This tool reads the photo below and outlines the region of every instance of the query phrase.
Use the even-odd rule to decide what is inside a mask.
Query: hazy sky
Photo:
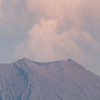
[[[70,58],[78,62],[85,67],[85,68],[90,70],[99,75],[100,75],[100,0],[0,0],[0,63],[10,63],[15,61],[24,57],[28,58],[34,61],[42,62],[46,62],[60,60],[66,60]]]

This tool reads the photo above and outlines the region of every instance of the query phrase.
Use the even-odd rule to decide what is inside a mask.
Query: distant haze
[[[84,66],[97,74],[99,74],[100,66],[99,68],[100,62],[100,27],[100,1],[98,0],[72,0],[74,1],[68,0],[16,0],[0,0],[0,47],[1,45],[0,52],[0,59],[1,63],[6,62],[12,62],[20,58],[25,57],[26,57],[33,60],[33,61],[46,62],[52,61],[65,60],[69,58],[71,58],[82,64]]]

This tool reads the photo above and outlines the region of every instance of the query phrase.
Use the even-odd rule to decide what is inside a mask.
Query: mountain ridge
[[[15,63],[21,61],[28,62],[26,61],[31,62],[32,62],[36,64],[42,65],[43,64],[48,64],[60,62],[70,62],[76,65],[83,67],[82,65],[75,61],[69,58],[66,60],[53,61],[47,62],[39,62],[31,60],[25,57],[21,59],[18,59],[20,60],[13,62]]]
[[[57,61],[44,63],[35,62],[30,60],[26,58],[23,58],[11,64],[1,65],[0,66],[0,100],[100,100],[100,77],[87,70],[82,66],[75,61],[70,59],[61,61]]]

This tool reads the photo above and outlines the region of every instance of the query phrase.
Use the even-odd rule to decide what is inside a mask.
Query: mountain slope
[[[31,61],[26,58],[24,58],[12,64],[0,64],[0,100],[100,100],[100,77],[87,70],[79,64],[76,62],[70,59],[69,59],[65,61],[60,61],[44,63],[40,63]]]

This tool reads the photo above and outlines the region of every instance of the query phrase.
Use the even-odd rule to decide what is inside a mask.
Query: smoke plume
[[[27,57],[36,61],[40,61],[45,62],[49,61],[60,60],[70,58],[75,59],[83,63],[89,60],[88,59],[88,58],[94,50],[99,48],[99,44],[93,37],[91,33],[84,29],[84,27],[90,23],[92,23],[92,26],[94,26],[98,25],[98,20],[100,21],[100,11],[100,5],[99,7],[100,1],[98,0],[52,0],[27,0],[27,2],[26,7],[29,12],[33,13],[33,19],[35,19],[35,23],[33,23],[33,25],[31,29],[28,33],[28,38],[20,44],[17,47],[15,53],[15,57]],[[86,52],[86,48],[89,48],[88,52],[87,50]],[[93,51],[90,50],[92,49]]]

